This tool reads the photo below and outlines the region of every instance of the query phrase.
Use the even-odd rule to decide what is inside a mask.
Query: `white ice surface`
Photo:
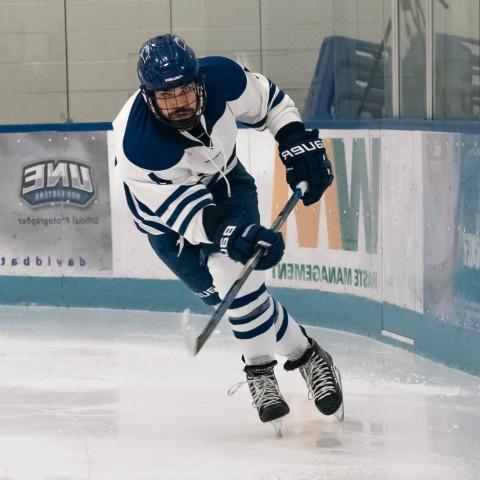
[[[259,422],[246,386],[229,398],[226,389],[243,378],[238,346],[225,329],[215,334],[196,358],[189,357],[183,349],[179,315],[144,312],[47,308],[0,307],[0,480],[317,480],[478,480],[480,476],[480,379],[418,357],[408,352],[359,336],[324,329],[310,328],[310,333],[332,354],[342,373],[345,401],[345,423],[321,416],[307,398],[305,386],[298,372],[285,373],[278,368],[277,376],[292,413],[284,421],[284,438],[276,438],[271,428]]]

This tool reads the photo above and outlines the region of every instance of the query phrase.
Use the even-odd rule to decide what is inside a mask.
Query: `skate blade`
[[[273,428],[273,429],[277,437],[281,438],[283,437],[283,423],[282,419],[276,419],[278,420],[273,420],[267,423]]]
[[[190,355],[195,356],[198,351],[198,345],[197,347],[198,342],[197,338],[194,333],[192,326],[190,323],[190,309],[185,309],[182,314],[182,328],[184,343],[187,351]]]
[[[343,400],[342,401],[342,403],[338,409],[334,414],[335,418],[340,422],[344,422],[344,404]],[[342,399],[343,399],[343,387],[340,373],[337,367],[335,367],[335,372],[339,382],[341,391],[342,391]]]
[[[334,418],[335,417],[337,421],[342,422],[344,421],[344,408],[343,401],[341,405],[338,409],[334,414]]]

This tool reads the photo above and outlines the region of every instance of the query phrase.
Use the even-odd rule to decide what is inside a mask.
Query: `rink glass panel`
[[[65,43],[64,2],[56,0],[46,0],[41,2],[5,1],[0,2],[0,42],[2,46],[0,50],[0,124],[11,123],[36,123],[63,122],[67,120],[66,47]]]
[[[69,118],[76,122],[112,121],[125,101],[138,87],[136,68],[139,47],[148,38],[170,30],[169,13],[170,2],[166,0],[122,1],[118,2],[106,1],[66,0],[66,42],[68,49],[68,94]]]
[[[13,0],[0,4],[0,18],[10,19],[0,24],[0,37],[4,46],[0,54],[1,100],[0,124],[111,121],[127,98],[138,86],[135,66],[139,47],[148,37],[173,31],[183,36],[200,55],[225,55],[269,77],[288,93],[310,120],[326,119],[387,118],[395,116],[393,91],[399,91],[400,118],[430,118],[426,107],[429,91],[434,96],[432,119],[477,119],[480,114],[479,6],[477,0],[397,0],[298,0],[248,0],[241,2],[214,0],[195,2],[191,0],[153,0],[113,2],[109,0],[47,0],[41,3]],[[326,82],[317,78],[317,70],[322,50],[331,50]],[[314,96],[321,97],[333,96],[327,110],[319,111],[309,104]],[[427,47],[434,52],[432,75],[427,76]],[[398,51],[399,79],[394,78],[395,59],[393,51]]]
[[[477,0],[463,0],[459,2],[447,2],[452,7],[447,9],[439,2],[434,2],[434,57],[435,61],[434,78],[434,119],[478,120],[480,116],[480,5]]]

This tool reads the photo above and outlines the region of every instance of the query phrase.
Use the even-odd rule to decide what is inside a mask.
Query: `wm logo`
[[[344,138],[324,139],[325,147],[334,169],[335,179],[330,188],[326,191],[321,200],[325,205],[328,241],[329,249],[357,251],[361,221],[365,237],[365,248],[367,253],[377,253],[379,222],[378,218],[380,174],[380,137],[374,137],[367,140],[363,138],[353,138],[351,148],[351,161],[347,162]],[[301,247],[314,248],[318,247],[320,220],[320,203],[307,208],[300,204],[295,208],[295,214],[299,243]],[[276,216],[288,197],[288,187],[285,181],[284,167],[276,154],[272,217]],[[286,235],[286,226],[282,230]]]

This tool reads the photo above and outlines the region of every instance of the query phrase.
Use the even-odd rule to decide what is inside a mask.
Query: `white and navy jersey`
[[[203,226],[203,209],[214,202],[208,186],[221,180],[236,164],[235,146],[238,122],[259,130],[268,128],[274,136],[280,128],[292,122],[301,121],[299,113],[292,100],[262,74],[248,72],[232,60],[222,57],[206,57],[198,60],[205,84],[206,104],[201,123],[210,137],[209,142],[203,143],[186,132],[182,132],[163,124],[156,119],[144,100],[140,91],[135,92],[125,104],[113,123],[117,168],[124,185],[126,199],[137,228],[144,233],[158,235],[172,229],[193,244],[210,243]]]

